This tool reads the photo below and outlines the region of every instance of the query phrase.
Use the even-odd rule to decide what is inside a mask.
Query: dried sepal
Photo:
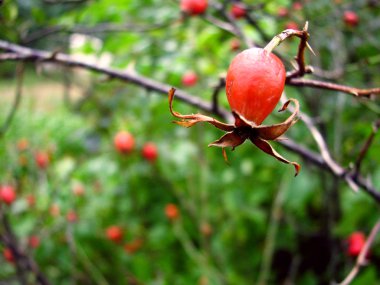
[[[272,147],[267,141],[257,137],[250,137],[250,139],[252,142],[254,144],[260,149],[264,152],[272,156],[278,160],[282,162],[288,164],[292,164],[295,168],[295,172],[296,170],[295,176],[297,176],[301,168],[301,167],[298,163],[289,161],[283,157],[275,150]]]
[[[207,122],[224,131],[233,131],[235,127],[232,125],[223,123],[211,117],[205,115],[199,114],[183,115],[173,110],[172,104],[175,93],[175,89],[171,88],[168,94],[169,96],[169,106],[171,114],[175,117],[181,119],[180,121],[175,121],[173,122],[184,127],[190,127],[200,122]]]
[[[285,133],[298,119],[299,109],[299,102],[295,99],[289,99],[283,106],[279,111],[280,112],[285,111],[290,103],[292,101],[295,105],[295,109],[292,114],[288,117],[288,119],[281,123],[268,126],[263,125],[255,127],[255,129],[257,132],[258,137],[259,137],[265,140],[275,140]]]
[[[212,143],[211,143],[207,146],[213,146],[225,148],[228,147],[232,147],[233,149],[238,146],[242,144],[246,140],[248,136],[243,136],[240,134],[235,130],[236,131],[229,132],[217,140]]]

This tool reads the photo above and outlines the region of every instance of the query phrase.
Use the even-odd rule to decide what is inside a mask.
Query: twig
[[[379,95],[380,93],[380,88],[362,89],[357,88],[333,83],[316,80],[301,78],[289,78],[286,82],[287,86],[288,85],[303,87],[311,87],[321,89],[338,91],[356,96],[362,96]]]
[[[0,130],[0,138],[4,136],[5,132],[7,131],[11,124],[21,101],[22,95],[22,89],[24,70],[24,63],[20,61],[16,68],[17,86],[16,84],[15,98],[13,104],[9,113],[5,120],[5,121]]]
[[[363,266],[367,265],[367,256],[376,236],[380,229],[380,221],[378,221],[373,228],[358,256],[355,265],[347,276],[342,282],[336,284],[339,285],[348,285],[351,283],[358,273]]]
[[[267,231],[263,253],[263,259],[262,257],[261,267],[257,283],[259,285],[263,285],[267,284],[268,278],[270,271],[272,263],[273,254],[275,246],[276,238],[278,230],[278,226],[281,219],[281,213],[284,200],[285,190],[287,189],[288,183],[284,183],[286,179],[286,177],[281,180],[277,194],[274,200],[271,212],[270,220]]]
[[[370,147],[377,133],[380,126],[380,120],[375,121],[372,126],[372,131],[362,148],[359,154],[358,158],[355,163],[354,170],[354,174],[357,175],[360,171],[361,166],[362,162]]]
[[[123,32],[136,33],[144,33],[161,29],[167,28],[173,25],[179,24],[183,20],[180,18],[175,18],[167,22],[147,25],[137,25],[134,23],[119,24],[105,23],[94,26],[93,27],[79,26],[70,27],[62,25],[53,26],[42,29],[32,33],[24,37],[21,41],[24,44],[28,44],[34,41],[39,40],[48,36],[59,33],[77,33],[88,34],[111,33],[119,33]]]
[[[219,101],[218,99],[220,91],[225,87],[225,79],[224,77],[220,77],[219,80],[218,85],[215,86],[212,96],[212,108],[214,113],[218,113],[219,109]]]
[[[66,66],[75,67],[80,67],[89,70],[108,75],[112,78],[116,78],[140,86],[149,90],[158,92],[166,95],[171,86],[166,84],[161,83],[140,75],[130,72],[117,70],[100,66],[95,64],[88,63],[80,60],[77,60],[68,55],[61,53],[53,53],[25,47],[13,44],[6,41],[0,40],[0,49],[19,54],[23,56],[23,60],[34,62],[51,62]],[[213,112],[211,104],[187,93],[179,89],[176,93],[176,98],[188,104],[211,113]],[[221,110],[215,114],[225,119],[231,117],[231,114],[225,110]]]

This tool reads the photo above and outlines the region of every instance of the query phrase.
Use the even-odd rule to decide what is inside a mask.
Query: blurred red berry
[[[365,243],[366,239],[365,235],[361,232],[354,232],[349,236],[347,240],[348,242],[348,255],[354,257],[358,256],[362,249]]]
[[[238,39],[234,38],[230,43],[230,47],[232,51],[238,51],[240,49],[241,45],[240,41]]]
[[[115,135],[114,140],[114,145],[116,149],[119,153],[125,154],[129,153],[134,149],[135,143],[134,137],[131,134],[126,131],[120,131]]]
[[[123,237],[123,230],[118,226],[114,225],[109,227],[106,229],[106,235],[108,239],[114,242],[119,243],[122,241]]]
[[[12,249],[6,248],[4,248],[3,253],[4,259],[10,263],[13,263],[14,261],[14,256],[11,250]]]
[[[238,4],[233,4],[231,8],[231,12],[232,16],[236,19],[239,19],[245,16],[247,12],[245,8],[242,5]]]
[[[7,205],[11,205],[15,200],[16,198],[16,194],[15,190],[12,186],[8,185],[4,185],[0,187],[0,200],[7,204]]]
[[[26,200],[29,207],[33,207],[35,204],[36,200],[34,195],[32,194],[28,194],[30,195],[26,196]]]
[[[158,151],[156,145],[152,142],[148,142],[146,143],[145,143],[142,149],[142,156],[147,160],[151,162],[157,161],[156,160],[158,156]]]
[[[85,189],[83,185],[81,184],[75,184],[72,188],[72,193],[76,196],[83,196],[85,191]]]
[[[29,143],[27,139],[23,138],[21,139],[17,142],[17,149],[20,151],[24,151],[28,149],[29,145]]]
[[[78,218],[78,217],[75,211],[73,210],[69,210],[66,215],[66,217],[67,221],[72,223],[77,222]]]
[[[181,11],[185,12],[186,14],[193,15],[198,15],[203,14],[206,12],[208,5],[208,1],[206,0],[181,0],[180,5]]]
[[[173,220],[177,219],[179,216],[179,212],[178,207],[174,204],[167,204],[165,208],[165,213],[168,219]]]
[[[359,18],[357,14],[353,11],[345,11],[344,14],[343,18],[346,25],[352,27],[354,27],[358,25],[359,23]]]
[[[52,204],[50,208],[50,214],[54,217],[58,216],[60,213],[60,208],[58,204]]]
[[[38,167],[43,170],[46,169],[49,164],[50,160],[49,154],[47,152],[43,151],[37,151],[35,155],[35,161]]]
[[[140,239],[135,239],[134,241],[127,243],[124,246],[125,251],[130,254],[132,254],[138,250],[142,247],[143,241]]]
[[[28,245],[32,248],[37,248],[40,244],[40,240],[38,236],[35,236],[33,235],[29,237],[28,241]]]
[[[294,10],[298,10],[296,11],[302,10],[303,6],[301,2],[294,2],[292,6]]]
[[[278,12],[277,10],[277,15],[280,17],[284,17],[288,16],[289,13],[287,8],[285,7],[279,7]]]
[[[293,21],[290,21],[286,23],[285,29],[288,29],[299,30],[299,27],[297,23]]]
[[[198,80],[198,78],[195,72],[191,71],[186,73],[185,73],[182,78],[182,84],[185,86],[192,86],[196,84]]]

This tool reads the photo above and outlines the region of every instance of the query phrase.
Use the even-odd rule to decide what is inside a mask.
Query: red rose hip
[[[15,200],[16,198],[16,194],[15,190],[12,186],[8,185],[4,185],[0,187],[0,200],[7,204],[7,205],[11,205]]]
[[[114,138],[114,145],[116,149],[119,153],[126,154],[131,152],[134,148],[135,144],[134,137],[129,133],[125,131],[121,131],[117,133]]]
[[[123,232],[121,228],[118,226],[114,225],[109,227],[106,229],[106,235],[108,239],[116,243],[118,243],[122,241],[123,236]]]
[[[142,156],[147,160],[151,162],[153,162],[157,159],[158,155],[158,151],[156,145],[152,142],[148,142],[144,144],[142,151]]]
[[[180,5],[181,11],[182,11],[190,15],[199,15],[205,13],[207,9],[208,5],[208,1],[206,0],[181,0]]]
[[[231,63],[227,73],[226,82],[226,93],[229,104],[232,110],[248,120],[254,123],[259,126],[264,120],[273,110],[279,101],[285,85],[286,73],[284,66],[280,59],[275,55],[261,48],[252,48],[243,51],[236,56]]]
[[[345,11],[344,14],[343,18],[346,25],[352,27],[354,27],[358,25],[359,23],[359,18],[357,14],[353,11]]]
[[[195,72],[191,71],[189,72],[184,74],[182,78],[182,84],[185,86],[192,86],[196,84],[198,80],[197,74]]]
[[[366,239],[365,235],[361,232],[353,232],[348,238],[348,252],[347,252],[349,256],[355,257],[359,255],[361,251],[364,246]]]
[[[167,204],[165,208],[165,214],[169,220],[176,220],[179,216],[179,211],[178,207],[174,204],[170,204],[172,203],[168,204]]]
[[[245,16],[247,12],[245,8],[238,4],[233,4],[231,9],[231,13],[232,15],[235,19],[239,19]]]

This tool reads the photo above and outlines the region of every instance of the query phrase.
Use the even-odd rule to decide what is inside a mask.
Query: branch
[[[360,151],[359,156],[356,162],[355,161],[354,172],[356,174],[360,172],[361,165],[363,160],[369,149],[377,133],[380,126],[380,120],[377,120],[374,124],[373,122],[372,131],[370,135]]]
[[[367,256],[376,236],[380,229],[380,221],[378,221],[373,228],[362,249],[360,252],[359,256],[357,258],[355,265],[345,279],[340,283],[337,284],[339,285],[348,285],[351,283],[358,273],[363,266],[367,265]]]
[[[60,53],[53,53],[24,47],[0,40],[0,49],[4,50],[8,52],[12,52],[22,56],[22,60],[27,60],[33,62],[38,62],[42,61],[51,62],[66,66],[79,67],[99,73],[108,75],[111,77],[140,86],[149,90],[155,91],[166,96],[172,86],[158,82],[140,75],[134,73],[107,68],[77,60],[67,55]],[[280,142],[286,148],[298,154],[315,165],[331,173],[335,176],[344,179],[348,177],[363,190],[380,203],[380,193],[365,179],[361,175],[355,176],[348,172],[341,166],[335,162],[335,166],[333,167],[325,162],[324,158],[320,155],[303,147],[288,139]],[[193,96],[181,90],[176,90],[176,98],[199,109],[218,116],[228,121],[232,119],[231,113],[225,109],[221,108],[215,111],[213,105],[199,98]],[[295,78],[293,80],[300,80]]]
[[[32,33],[24,37],[21,42],[24,44],[27,44],[40,39],[54,34],[61,33],[80,33],[85,34],[108,33],[130,32],[139,33],[143,33],[157,30],[167,28],[178,23],[181,23],[182,19],[180,18],[176,18],[164,23],[159,23],[147,25],[138,25],[134,23],[118,24],[107,23],[99,24],[93,27],[79,26],[70,27],[61,25],[53,26],[42,29]]]
[[[345,93],[360,97],[361,96],[365,96],[376,95],[380,94],[380,88],[362,89],[357,88],[338,84],[316,80],[301,78],[287,78],[286,83],[288,85],[302,87],[310,87],[320,89],[339,91]]]
[[[6,41],[0,40],[0,49],[20,55],[23,60],[33,62],[50,62],[72,67],[79,67],[99,73],[108,75],[112,78],[116,78],[145,88],[148,90],[154,91],[166,95],[171,86],[166,84],[161,83],[140,75],[131,72],[118,70],[99,66],[95,64],[88,63],[83,61],[74,59],[68,55],[61,53],[56,53],[33,49],[13,44]],[[211,104],[189,94],[184,91],[178,90],[176,93],[176,98],[188,104],[210,113],[213,113],[213,107]],[[226,110],[220,110],[215,114],[225,119],[231,116]],[[9,58],[9,60],[20,60],[16,57],[14,58]]]
[[[21,101],[22,93],[22,89],[24,70],[24,63],[22,62],[17,65],[16,69],[17,85],[16,84],[15,98],[13,104],[9,113],[5,121],[0,130],[0,138],[4,136],[5,133],[11,124],[17,109]]]

